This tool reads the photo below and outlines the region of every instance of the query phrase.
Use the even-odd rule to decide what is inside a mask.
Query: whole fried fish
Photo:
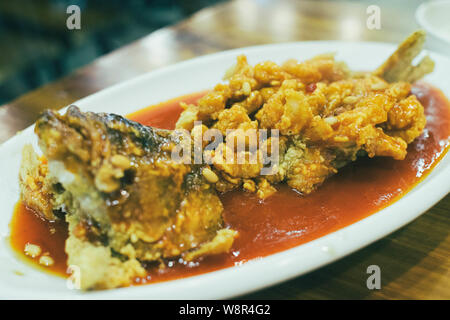
[[[70,106],[64,115],[47,110],[37,122],[35,128],[44,157],[40,159],[31,146],[25,146],[19,177],[23,201],[48,220],[65,219],[69,224],[69,237],[66,243],[69,264],[80,268],[82,289],[112,288],[130,284],[134,277],[145,275],[144,265],[148,262],[162,261],[166,258],[179,257],[189,261],[203,255],[227,252],[238,233],[226,227],[222,217],[223,207],[215,191],[224,192],[241,187],[263,199],[277,192],[275,184],[285,182],[291,187],[306,195],[315,190],[328,178],[350,162],[362,156],[382,156],[402,160],[407,155],[407,146],[422,134],[426,121],[423,105],[411,91],[411,84],[433,70],[434,62],[428,57],[413,65],[424,44],[425,32],[417,31],[407,38],[387,60],[372,73],[351,72],[344,63],[335,61],[333,56],[321,55],[301,63],[291,60],[281,65],[268,61],[250,67],[244,55],[240,56],[227,78],[229,84],[219,84],[194,105],[186,105],[175,127],[186,130],[188,136],[193,137],[209,129],[219,130],[225,137],[218,149],[204,154],[212,157],[211,165],[177,161],[172,157],[174,149],[187,142],[173,131],[150,128],[113,114],[82,113],[76,106]],[[277,129],[282,134],[255,144],[258,148],[277,145],[279,157],[273,174],[262,175],[260,170],[265,163],[227,163],[223,161],[224,150],[237,157],[247,153],[234,147],[227,148],[226,143],[238,136],[246,143],[245,135],[237,134],[238,130]],[[196,125],[197,120],[205,123]]]
[[[147,127],[113,114],[82,113],[76,106],[70,106],[64,116],[52,111],[46,111],[36,123],[35,132],[39,139],[39,144],[48,163],[41,163],[30,146],[25,147],[21,173],[22,194],[26,203],[32,204],[29,180],[39,172],[41,193],[47,195],[45,200],[34,202],[37,212],[43,212],[48,220],[64,216],[69,224],[69,238],[66,244],[69,265],[77,265],[82,271],[82,288],[111,288],[128,284],[131,278],[146,274],[141,263],[182,255],[186,261],[204,254],[228,251],[237,232],[224,227],[222,216],[223,207],[214,189],[202,175],[203,166],[179,163],[171,159],[171,151],[181,141],[169,131]],[[45,208],[38,206],[45,203]]]

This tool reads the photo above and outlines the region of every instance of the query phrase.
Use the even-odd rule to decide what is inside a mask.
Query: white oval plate
[[[415,16],[418,23],[428,34],[427,45],[430,49],[440,52],[447,55],[450,55],[450,22],[448,19],[448,14],[450,11],[450,0],[435,0],[433,1],[428,1],[423,3],[417,8]]]
[[[450,155],[446,155],[428,176],[410,192],[398,201],[383,210],[349,226],[310,242],[288,250],[236,266],[205,274],[177,280],[141,286],[94,292],[82,292],[68,289],[64,279],[41,272],[17,259],[8,245],[9,224],[14,206],[19,197],[18,174],[22,146],[26,143],[36,143],[33,127],[29,127],[0,146],[0,203],[3,209],[0,218],[0,268],[0,298],[75,299],[216,299],[233,297],[266,287],[309,272],[345,256],[383,237],[405,225],[422,214],[450,191]],[[373,70],[395,50],[395,45],[382,43],[321,41],[268,45],[227,51],[198,58],[155,71],[99,92],[75,103],[83,110],[118,113],[124,115],[150,105],[186,94],[210,88],[221,80],[225,70],[234,63],[237,55],[246,54],[251,64],[266,60],[272,60],[280,63],[289,58],[303,60],[325,52],[337,52],[337,59],[346,61],[353,70]],[[436,71],[425,80],[438,87],[450,97],[450,60],[438,54],[430,54],[436,62]],[[24,275],[17,276],[17,270]]]

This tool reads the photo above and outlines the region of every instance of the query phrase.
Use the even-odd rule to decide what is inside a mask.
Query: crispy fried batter
[[[250,163],[250,153],[230,148],[226,142],[236,138],[233,129],[278,129],[280,134],[280,161],[272,176],[267,176],[267,182],[274,183],[284,181],[302,193],[310,193],[328,177],[350,161],[356,160],[358,155],[385,156],[400,160],[406,156],[408,144],[421,134],[426,122],[423,107],[411,91],[411,83],[433,70],[433,62],[427,56],[416,67],[410,64],[421,51],[425,35],[421,30],[412,34],[382,66],[372,73],[351,73],[344,63],[335,61],[333,54],[321,55],[303,62],[290,60],[280,65],[268,60],[251,67],[244,56],[238,56],[236,65],[229,69],[224,77],[228,82],[217,86],[196,105],[189,105],[177,121],[177,128],[192,128],[194,121],[203,121],[208,127],[219,129],[225,136],[225,140],[214,152],[208,151],[206,155],[213,158],[212,168],[220,179],[214,186],[222,192],[241,186],[247,191],[255,192],[263,198],[273,192],[263,192],[258,181],[261,177],[260,172],[264,165],[260,160],[261,151],[257,150],[259,161]],[[231,158],[249,159],[242,163],[228,163],[225,154],[235,153]],[[241,131],[238,138],[246,139]]]
[[[52,203],[54,190],[51,182],[46,178],[48,170],[48,166],[46,162],[43,158],[39,158],[31,145],[26,145],[22,151],[22,161],[19,173],[19,184],[21,191],[21,198],[27,205],[29,207],[43,215],[47,220],[54,220],[57,218],[54,214]]]
[[[268,60],[251,67],[244,56],[239,56],[235,65],[225,75],[226,83],[217,85],[195,105],[186,105],[175,127],[190,130],[189,136],[197,140],[211,127],[225,136],[214,150],[200,150],[208,164],[184,164],[171,158],[171,150],[185,141],[173,132],[146,127],[112,114],[83,113],[75,107],[70,107],[64,116],[48,110],[37,122],[35,130],[48,163],[39,159],[30,146],[25,146],[19,180],[24,201],[48,219],[56,219],[64,214],[69,224],[69,238],[66,244],[69,262],[82,268],[82,289],[101,289],[129,285],[133,278],[146,273],[141,263],[179,256],[189,261],[207,254],[215,254],[230,250],[237,233],[224,227],[222,216],[222,205],[215,191],[224,192],[240,187],[264,199],[276,192],[275,185],[283,181],[303,194],[312,192],[339,169],[361,156],[385,156],[400,160],[405,158],[408,145],[422,133],[426,122],[423,106],[411,92],[411,83],[432,70],[434,63],[427,56],[416,66],[410,65],[423,46],[424,33],[420,31],[410,36],[386,62],[372,73],[351,73],[344,63],[335,61],[333,54],[321,55],[303,62],[290,60],[280,65]],[[264,157],[278,155],[278,160],[263,176],[262,171],[268,169]],[[268,135],[250,134],[256,129],[274,129]],[[200,139],[202,149],[207,145]]]

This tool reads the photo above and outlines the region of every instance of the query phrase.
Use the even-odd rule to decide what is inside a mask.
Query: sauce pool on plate
[[[282,251],[313,240],[363,219],[398,200],[424,178],[439,161],[448,149],[450,133],[450,104],[441,91],[422,82],[413,86],[413,92],[424,106],[427,118],[427,124],[423,134],[408,146],[408,153],[405,160],[399,161],[388,158],[362,158],[340,170],[338,174],[326,180],[322,186],[305,197],[283,184],[277,186],[278,192],[264,201],[259,200],[255,195],[239,190],[220,195],[224,208],[224,219],[227,225],[238,231],[239,235],[229,253],[203,257],[197,261],[188,263],[176,260],[166,261],[167,268],[160,268],[156,265],[148,265],[147,277],[135,279],[135,284],[151,283],[175,279],[200,274],[240,264],[246,261]],[[39,258],[33,258],[24,255],[24,246],[29,243],[38,245],[55,260],[54,265],[44,269],[66,277],[66,256],[64,250],[64,242],[67,236],[67,224],[45,221],[22,203],[18,203],[11,222],[11,246],[29,261],[38,264]],[[152,106],[128,115],[130,119],[146,125],[168,129],[173,129],[181,111],[180,102],[195,103],[206,92],[199,92]]]

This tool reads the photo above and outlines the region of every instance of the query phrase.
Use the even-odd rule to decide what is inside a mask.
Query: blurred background
[[[126,1],[112,0],[0,0],[0,105],[5,103],[26,92],[65,75],[77,68],[90,62],[96,58],[146,35],[162,27],[176,23],[204,7],[219,3],[222,0],[132,0]],[[82,13],[82,29],[70,31],[66,28],[67,7],[73,4],[78,5]]]
[[[226,2],[226,0],[131,0],[127,1],[113,0],[0,0],[0,105],[10,101],[23,94],[42,85],[62,77],[97,58],[147,35],[160,28],[177,23],[204,8]],[[410,15],[414,24],[414,11],[422,1],[412,0],[399,0],[373,1],[351,1],[352,2],[387,5]],[[73,4],[78,5],[82,12],[82,29],[69,31],[66,27],[67,7]],[[252,1],[264,4],[278,1],[262,0],[239,1],[248,6],[247,17],[240,17],[240,21],[246,24],[252,23]],[[341,39],[351,39],[356,30],[352,25],[352,20],[342,20],[345,34],[335,36]],[[387,23],[393,25],[393,30],[416,27],[409,25],[405,25],[403,20],[390,19]],[[293,40],[281,35],[273,41]],[[277,19],[286,20],[281,16],[277,14]],[[302,38],[307,39],[308,35],[303,34]],[[290,2],[301,2],[301,0],[293,0]],[[334,10],[330,10],[332,15]]]

